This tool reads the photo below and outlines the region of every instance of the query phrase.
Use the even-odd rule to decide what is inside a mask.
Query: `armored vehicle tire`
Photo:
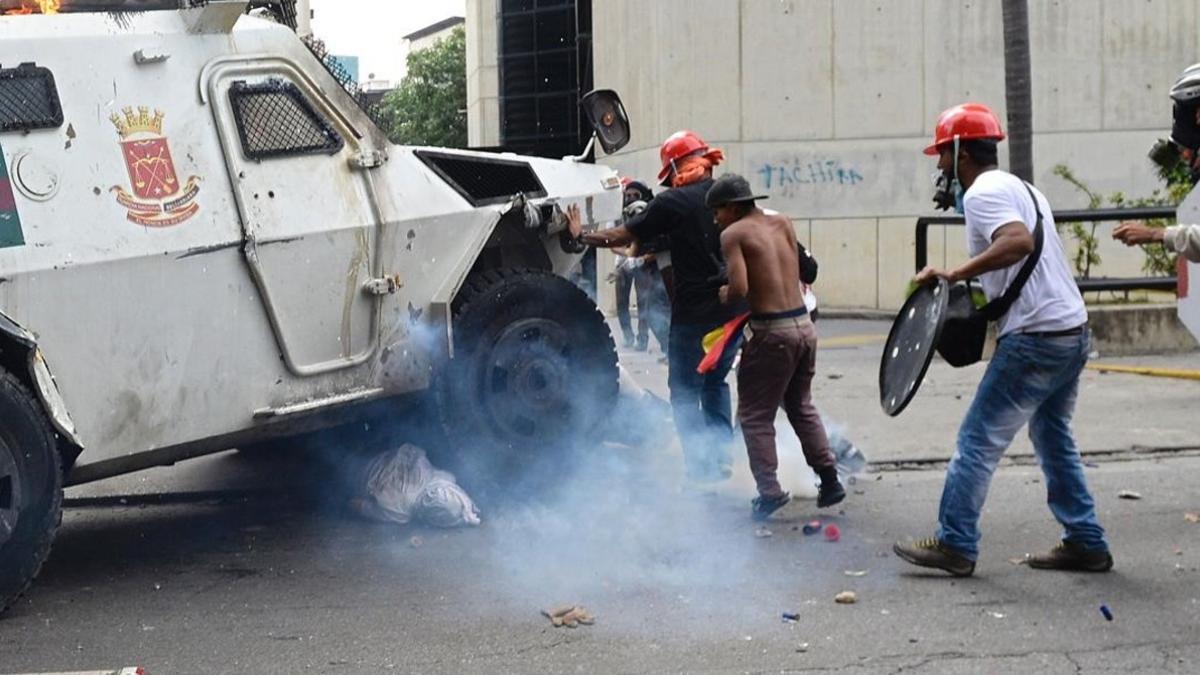
[[[618,393],[617,350],[606,321],[590,298],[570,281],[544,271],[502,269],[471,276],[455,304],[454,321],[455,356],[440,374],[437,389],[442,420],[449,440],[449,457],[461,480],[474,488],[487,490],[499,482],[515,488],[517,483],[536,484],[553,475],[570,452],[592,437],[597,425],[612,411]]]
[[[55,532],[61,520],[62,490],[62,474],[53,432],[37,401],[15,377],[0,368],[0,612],[8,608],[30,584],[48,555]]]

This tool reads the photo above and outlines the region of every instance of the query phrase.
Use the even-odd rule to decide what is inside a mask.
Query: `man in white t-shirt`
[[[1114,564],[1085,479],[1082,462],[1070,429],[1080,375],[1090,351],[1087,314],[1055,228],[1052,211],[1044,195],[1015,176],[997,168],[997,142],[1005,138],[998,119],[985,105],[968,103],[947,109],[938,119],[934,142],[925,153],[939,156],[938,167],[965,214],[970,260],[950,271],[927,267],[914,279],[921,284],[940,277],[952,282],[979,277],[988,300],[1001,297],[1035,247],[1035,229],[1041,212],[1043,244],[1041,254],[1018,298],[999,322],[999,342],[960,429],[955,453],[948,469],[939,511],[939,527],[934,537],[893,546],[897,555],[912,564],[942,569],[960,577],[974,572],[980,537],[978,523],[992,475],[1004,451],[1026,423],[1046,481],[1049,509],[1064,528],[1063,541],[1048,553],[1026,558],[1031,568],[1104,572]]]

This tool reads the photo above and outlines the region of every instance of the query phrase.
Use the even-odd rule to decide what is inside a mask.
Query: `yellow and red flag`
[[[705,355],[697,367],[697,373],[705,374],[715,369],[724,356],[739,348],[744,327],[750,316],[749,312],[739,315],[721,326],[709,332],[703,337],[702,342]]]

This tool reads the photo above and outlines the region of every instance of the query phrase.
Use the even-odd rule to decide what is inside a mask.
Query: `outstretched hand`
[[[1128,246],[1138,245],[1159,242],[1163,241],[1164,230],[1160,228],[1151,228],[1138,222],[1130,221],[1124,221],[1112,233],[1113,239],[1120,241]]]
[[[566,212],[568,231],[572,237],[577,239],[583,234],[583,226],[580,208],[577,204],[570,204],[567,208]]]

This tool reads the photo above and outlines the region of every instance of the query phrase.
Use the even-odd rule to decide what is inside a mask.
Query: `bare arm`
[[[934,278],[940,277],[952,282],[976,277],[983,273],[1000,269],[1010,266],[1032,253],[1035,247],[1035,240],[1023,222],[1015,221],[999,227],[993,235],[991,245],[985,250],[962,265],[949,271],[928,266],[915,276],[916,283],[923,283]]]
[[[616,246],[612,247],[613,252],[621,256],[628,258],[633,258],[637,257],[636,251],[637,247],[636,240],[634,243],[627,246]]]
[[[725,304],[730,304],[744,299],[748,292],[748,280],[745,262],[738,235],[730,230],[725,230],[721,235],[722,252],[725,259],[728,283],[720,288],[719,294],[721,302]]]
[[[583,228],[581,212],[578,205],[573,204],[568,206],[566,213],[568,224],[568,229],[571,235],[589,245],[604,248],[622,247],[635,242],[636,238],[630,231],[623,226],[599,232],[584,233]]]
[[[1176,225],[1163,228],[1152,228],[1138,222],[1122,222],[1113,232],[1112,237],[1130,246],[1161,243],[1168,252],[1182,254],[1185,259],[1195,262],[1200,262],[1200,225]]]
[[[1164,240],[1165,230],[1161,228],[1151,228],[1135,221],[1124,221],[1112,233],[1113,238],[1129,246],[1153,243],[1160,243]]]
[[[598,232],[587,233],[582,236],[582,240],[589,245],[604,248],[610,248],[628,245],[636,241],[636,237],[628,229],[623,226],[618,227]]]

